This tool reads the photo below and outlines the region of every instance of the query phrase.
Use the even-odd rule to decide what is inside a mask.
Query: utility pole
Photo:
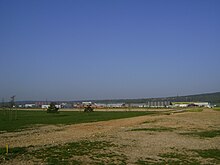
[[[4,106],[4,98],[2,98],[1,108],[5,107]]]
[[[2,102],[1,106],[4,116],[6,116],[6,112],[5,107],[4,98],[2,98]]]
[[[13,115],[15,120],[17,119],[17,111],[15,109],[15,98],[16,96],[15,95],[11,97],[10,107],[11,113],[10,117],[8,118],[11,119],[9,118],[13,119]],[[14,111],[14,116],[13,114]]]
[[[15,105],[14,101],[15,99],[15,95],[11,97],[11,105],[10,105],[12,109]]]

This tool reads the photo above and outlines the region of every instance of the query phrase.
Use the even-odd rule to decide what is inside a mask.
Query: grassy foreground
[[[70,124],[85,123],[90,122],[103,121],[115,119],[126,118],[145,115],[155,114],[157,112],[94,112],[90,113],[78,112],[61,112],[57,114],[51,114],[47,113],[44,111],[26,111],[20,110],[16,112],[14,111],[8,111],[0,110],[0,131],[18,131],[18,130],[26,128],[31,127],[37,124],[43,124],[47,125],[52,124]]]
[[[135,162],[129,162],[129,155],[127,155],[119,149],[123,146],[109,141],[98,141],[82,140],[80,141],[76,141],[60,145],[52,146],[45,146],[41,148],[36,149],[31,146],[27,147],[20,147],[10,148],[9,152],[7,155],[4,148],[0,148],[0,164],[8,164],[8,161],[12,160],[24,160],[26,161],[31,160],[35,164],[44,164],[53,165],[57,164],[62,165],[79,165],[83,164],[100,165],[108,165],[106,164],[116,165],[120,164],[121,165],[131,164],[142,165],[165,165],[169,164],[174,165],[185,165],[216,164],[220,164],[220,150],[216,148],[210,149],[192,149],[194,150],[181,149],[181,150],[174,148],[170,149],[173,151],[160,153],[155,157],[142,157],[136,158]]]
[[[220,111],[220,107],[214,107],[213,110]]]

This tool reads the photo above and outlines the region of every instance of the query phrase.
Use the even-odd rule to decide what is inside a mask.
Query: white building
[[[178,106],[183,108],[184,107],[188,107],[188,104],[179,104]]]
[[[51,105],[47,104],[45,105],[41,105],[42,110],[43,109],[46,109]]]
[[[108,106],[106,107],[113,108],[118,108],[122,107],[123,103],[111,103],[106,105]]]
[[[146,107],[148,106],[144,103],[134,103],[130,104],[130,107],[134,107],[141,108]]]
[[[175,104],[174,102],[174,107],[181,107],[182,108],[187,107],[191,105],[197,106],[200,107],[206,107],[211,108],[211,107],[210,103],[206,102],[189,102],[189,103]]]
[[[176,104],[172,105],[175,107],[179,107],[183,108],[188,107],[189,104]]]
[[[93,103],[91,102],[82,102],[82,105],[91,105]]]
[[[200,102],[196,103],[193,103],[196,105],[200,107],[206,107],[210,108],[210,106],[211,108],[210,103],[206,102]]]
[[[99,103],[95,103],[95,106],[99,108],[100,107],[102,107],[103,108],[108,106],[105,104]]]
[[[32,108],[36,106],[35,104],[25,104],[24,107],[27,108]]]
[[[42,105],[41,108],[44,109],[48,109],[50,105],[48,104],[46,105]],[[63,106],[59,105],[55,105],[56,108],[61,108]]]

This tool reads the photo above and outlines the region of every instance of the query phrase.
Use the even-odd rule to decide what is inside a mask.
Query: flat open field
[[[38,125],[65,125],[83,123],[95,122],[99,121],[103,121],[115,119],[126,118],[145,115],[156,114],[157,112],[150,111],[146,111],[138,112],[133,111],[125,113],[126,112],[120,111],[116,112],[112,111],[106,112],[96,111],[92,113],[84,113],[81,109],[81,111],[77,110],[73,111],[65,110],[67,111],[62,111],[57,114],[58,113],[46,113],[46,111],[38,110],[0,110],[0,131],[4,132],[5,131],[20,131],[18,130],[30,127],[28,128]]]
[[[137,115],[138,113],[128,115],[129,112],[121,112],[127,114],[123,117],[119,117],[115,118],[108,117],[114,115],[115,112],[107,117],[106,121],[101,121],[97,116],[104,117],[106,113],[112,112],[98,112],[92,113],[92,122],[88,121],[76,124],[72,123],[63,123],[69,125],[61,125],[63,121],[69,120],[68,116],[63,116],[60,124],[57,116],[55,116],[56,120],[48,119],[51,123],[39,123],[40,125],[19,131],[13,132],[0,132],[0,163],[3,164],[90,164],[181,164],[220,164],[220,111],[216,111],[211,109],[200,110],[193,112],[184,112],[178,111],[179,113],[172,112],[154,113],[138,112],[143,114]],[[9,154],[6,153],[5,144],[9,144]],[[10,130],[13,131],[17,130],[17,127]],[[80,115],[91,115],[82,113]]]

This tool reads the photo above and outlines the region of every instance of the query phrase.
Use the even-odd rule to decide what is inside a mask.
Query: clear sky
[[[220,91],[220,0],[214,0],[64,0],[0,0],[0,97],[6,100],[12,95],[16,95],[16,100],[70,100],[93,99],[140,98],[184,95]]]

